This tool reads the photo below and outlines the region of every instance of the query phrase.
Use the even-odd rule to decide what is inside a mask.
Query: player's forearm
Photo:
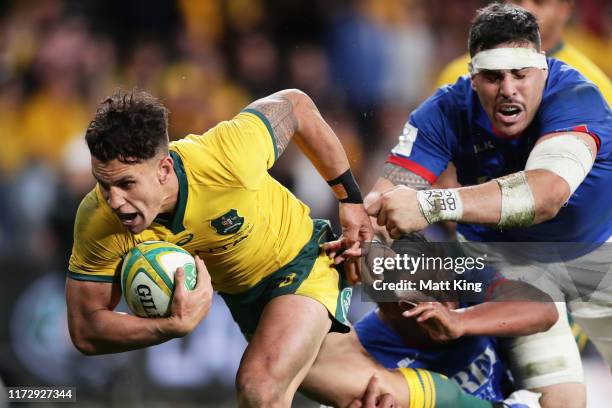
[[[533,207],[534,211],[532,224],[538,224],[555,217],[569,195],[569,189],[560,177],[546,170],[532,170],[524,172],[533,198]],[[459,188],[458,190],[463,206],[463,213],[459,221],[469,223],[496,225],[500,222],[502,207],[502,194],[498,181],[492,180],[481,185]],[[527,200],[531,198],[523,197]]]
[[[463,335],[476,336],[482,335],[487,336],[524,336],[547,330],[555,323],[558,317],[554,303],[515,301],[495,301],[484,303],[464,309],[459,314],[464,331]]]
[[[294,104],[294,113],[298,122],[297,131],[294,138],[299,147],[309,159],[325,180],[331,180],[337,177],[349,169],[349,163],[344,148],[331,128],[325,121],[312,101],[308,96],[302,93],[300,97],[292,101]]]
[[[71,337],[75,345],[83,354],[94,355],[124,352],[162,343],[178,336],[173,333],[172,321],[167,318],[143,318],[107,310],[98,310],[79,322],[69,319]]]

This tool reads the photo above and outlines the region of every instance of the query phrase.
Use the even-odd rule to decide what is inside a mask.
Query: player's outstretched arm
[[[554,217],[584,179],[592,166],[597,148],[595,141],[591,136],[581,133],[553,133],[541,138],[532,151],[524,171],[508,175],[479,185],[454,189],[437,189],[420,192],[413,188],[397,186],[378,194],[368,207],[369,215],[377,217],[378,225],[385,226],[391,237],[396,238],[403,234],[421,230],[430,224],[442,221],[456,221],[492,225],[502,228],[523,227],[541,223]]]
[[[247,108],[256,110],[264,115],[268,120],[272,128],[274,141],[279,155],[284,151],[291,140],[295,141],[300,149],[309,159],[324,179],[329,183],[340,202],[340,216],[343,235],[348,247],[355,246],[358,240],[369,240],[372,234],[371,227],[368,217],[363,207],[361,194],[350,170],[349,162],[343,147],[333,131],[323,118],[311,98],[303,92],[296,89],[288,89],[273,94],[252,103]]]
[[[440,342],[450,341],[465,336],[500,336],[509,337],[530,335],[547,330],[555,324],[558,318],[557,310],[554,303],[550,302],[546,303],[533,301],[493,301],[483,303],[464,309],[452,310],[437,302],[426,302],[420,303],[414,308],[402,313],[404,317],[414,318],[433,340]]]
[[[76,348],[84,354],[93,355],[122,352],[159,344],[176,337],[181,337],[192,331],[207,313],[210,307],[213,293],[209,274],[202,260],[196,256],[196,264],[198,272],[197,284],[192,291],[186,291],[183,284],[184,273],[180,267],[176,274],[176,291],[173,299],[171,316],[164,318],[143,318],[113,311],[121,297],[121,285],[77,280],[67,277],[66,286],[66,295],[69,329],[71,338]]]

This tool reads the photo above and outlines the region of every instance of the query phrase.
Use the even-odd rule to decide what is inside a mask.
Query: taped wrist
[[[535,217],[535,205],[533,195],[530,187],[527,181],[524,171],[521,171],[496,179],[501,191],[501,214],[498,226],[499,228],[518,227],[526,227],[532,225]]]
[[[422,215],[427,221],[430,224],[442,221],[457,221],[461,219],[463,215],[463,204],[457,189],[432,189],[430,190],[421,190],[417,192],[417,198]]]
[[[327,181],[328,185],[332,188],[338,200],[342,203],[362,204],[363,200],[361,192],[358,185],[355,180],[350,168],[335,179]]]

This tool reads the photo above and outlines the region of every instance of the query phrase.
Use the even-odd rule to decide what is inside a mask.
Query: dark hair
[[[493,48],[498,45],[506,42],[523,43],[529,42],[535,45],[539,52],[541,44],[539,30],[536,18],[528,11],[520,7],[508,4],[493,3],[479,10],[471,25],[469,36],[468,45],[470,56],[474,56],[477,52]]]
[[[160,101],[146,92],[135,90],[129,91],[118,90],[101,103],[94,118],[89,125],[85,136],[91,155],[103,162],[107,162],[117,159],[124,163],[138,162],[152,158],[159,152],[168,150],[168,110]]]

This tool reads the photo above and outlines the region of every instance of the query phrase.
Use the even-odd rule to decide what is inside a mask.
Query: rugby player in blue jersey
[[[470,74],[460,78],[455,84],[442,87],[411,114],[396,147],[391,152],[383,174],[368,197],[369,211],[394,239],[440,221],[458,221],[458,234],[469,241],[502,242],[579,242],[599,245],[609,240],[612,233],[612,208],[609,198],[612,194],[612,114],[598,88],[574,69],[555,59],[547,59],[540,51],[540,39],[536,19],[528,12],[516,6],[493,4],[479,11],[472,25],[469,38]],[[557,303],[560,310],[558,323],[546,333],[520,338],[512,348],[514,360],[520,365],[517,374],[521,386],[543,391],[543,406],[583,406],[586,398],[579,354],[565,316],[563,303]],[[570,304],[571,314],[582,327],[610,365],[612,361],[612,337],[608,332],[612,326],[612,292],[604,288],[592,302]],[[464,188],[433,190],[429,188],[451,160],[456,165],[458,180]],[[609,254],[601,247],[590,261],[598,261],[603,265],[610,262]],[[477,324],[474,313],[462,313],[462,321]],[[578,252],[576,259],[591,254]]]
[[[405,272],[398,270],[384,272],[382,279],[387,282],[411,281],[418,284],[424,275],[436,282],[444,282],[452,280],[477,284],[478,290],[463,290],[460,285],[441,285],[434,289],[425,289],[414,292],[409,290],[377,298],[376,290],[367,291],[377,301],[377,308],[364,316],[355,325],[355,330],[364,349],[386,368],[408,367],[425,369],[441,373],[457,383],[464,391],[482,399],[501,401],[515,390],[500,348],[500,339],[496,336],[517,336],[546,331],[558,320],[557,310],[547,295],[524,283],[506,280],[492,268],[466,270],[460,274],[438,269],[432,271],[422,266],[413,271]],[[411,234],[394,243],[392,252],[382,246],[369,251],[367,258],[369,267],[372,254],[375,258],[383,249],[386,257],[399,255],[414,258],[422,256],[432,259],[445,259],[454,250],[458,249],[456,245],[446,246],[427,241],[421,234]],[[477,327],[459,328],[457,324],[448,324],[468,308],[484,301],[496,301],[498,307],[512,307],[516,313],[499,320],[495,313],[482,314]],[[519,400],[537,407],[538,396],[524,391],[520,391],[513,394],[505,403]],[[369,281],[381,277],[367,268],[361,272],[363,281],[368,289],[373,288]],[[418,296],[425,296],[432,301],[424,302]]]

